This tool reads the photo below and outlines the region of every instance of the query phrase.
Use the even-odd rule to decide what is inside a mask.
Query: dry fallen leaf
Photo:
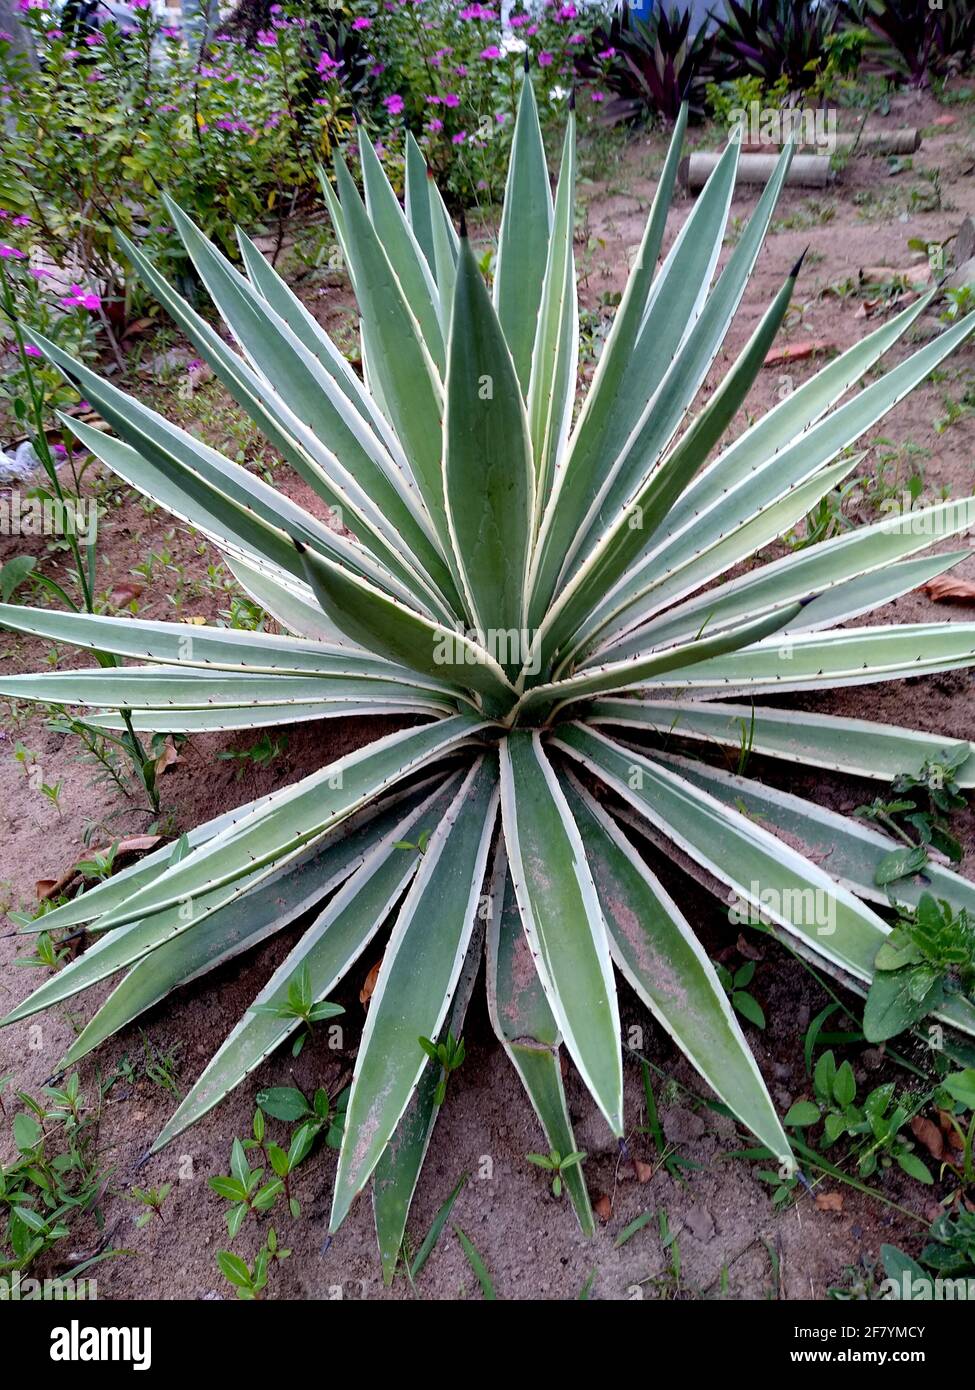
[[[763,951],[752,943],[748,941],[744,934],[739,933],[736,944],[737,951],[747,959],[758,962],[764,959]]]
[[[816,1205],[819,1210],[840,1213],[843,1209],[843,1194],[839,1192],[821,1192],[816,1195],[815,1200]]]
[[[836,351],[836,344],[825,340],[811,340],[807,342],[788,345],[772,350],[764,359],[764,366],[773,366],[805,359],[818,353],[828,353]]]
[[[610,1198],[605,1195],[600,1195],[593,1204],[593,1209],[595,1214],[600,1221],[604,1223],[609,1221],[612,1215],[612,1204]]]
[[[931,125],[939,127],[944,127],[956,124],[957,116],[947,113],[943,113],[931,121]]]
[[[157,777],[161,775],[170,767],[181,760],[174,744],[173,737],[169,736],[165,741],[163,751],[155,761],[155,773]]]
[[[377,983],[382,961],[375,964],[370,970],[366,977],[359,995],[360,1002],[363,1006],[367,1006],[375,989]]]
[[[147,331],[155,326],[155,320],[145,317],[134,320],[128,325],[122,335],[122,339],[126,340],[132,337],[138,336]]]
[[[963,1139],[954,1126],[949,1112],[942,1110],[938,1110],[940,1127],[949,1148],[959,1151],[963,1151],[964,1147]]]
[[[44,879],[38,881],[34,887],[39,901],[49,897],[55,896],[69,886],[78,873],[78,864],[85,859],[91,859],[98,855],[106,855],[111,851],[112,845],[103,845],[89,851],[81,860],[77,861],[56,880]],[[149,834],[129,837],[116,842],[115,863],[125,856],[150,850],[157,846],[161,838],[158,834]]]
[[[865,299],[859,306],[854,315],[854,319],[864,319],[870,317],[873,311],[881,302],[879,298]]]
[[[975,603],[975,583],[946,574],[938,576],[922,586],[922,590],[927,597],[934,601]]]
[[[911,1130],[915,1137],[927,1150],[934,1159],[939,1160],[943,1157],[944,1147],[944,1138],[939,1128],[928,1118],[918,1115],[911,1120],[910,1125]]]
[[[125,581],[115,586],[110,593],[110,603],[117,608],[126,606],[142,595],[144,586],[133,582]]]
[[[653,1166],[641,1160],[633,1158],[633,1166],[637,1180],[642,1184],[649,1182],[653,1175]]]
[[[117,843],[116,858],[124,854],[140,852],[152,849],[157,845],[161,837],[155,833],[124,838]],[[107,853],[111,846],[105,846],[97,853]]]
[[[929,261],[923,261],[905,267],[883,266],[872,266],[862,267],[859,272],[860,282],[881,285],[893,281],[901,281],[911,285],[924,284],[931,280],[933,272]]]

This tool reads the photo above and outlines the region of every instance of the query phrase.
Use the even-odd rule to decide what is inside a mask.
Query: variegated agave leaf
[[[515,133],[492,294],[411,141],[405,209],[366,140],[360,142],[362,194],[341,159],[322,184],[359,304],[365,381],[246,237],[239,270],[173,205],[169,210],[187,253],[240,350],[234,352],[129,242],[122,248],[232,396],[323,503],[341,509],[351,537],[337,535],[296,503],[34,334],[33,341],[103,414],[112,434],[72,425],[95,454],[130,484],[203,532],[283,631],[256,633],[2,606],[0,620],[9,629],[121,657],[116,666],[0,678],[0,695],[94,707],[93,723],[116,728],[122,708],[143,731],[225,731],[356,714],[403,715],[406,727],[192,832],[179,856],[162,849],[42,919],[47,930],[87,922],[95,943],[10,1013],[10,1024],[111,977],[117,984],[64,1059],[73,1063],[170,991],[314,908],[306,932],[255,1001],[273,1006],[301,970],[323,1000],[387,924],[390,934],[359,1047],[334,1192],[333,1230],[372,1176],[384,1272],[391,1277],[437,1110],[437,1080],[417,1039],[458,1035],[484,942],[490,1016],[553,1149],[575,1151],[558,1058],[564,1047],[614,1135],[625,1127],[616,974],[632,988],[710,1086],[762,1143],[787,1160],[790,1146],[748,1044],[689,920],[642,858],[640,830],[724,892],[753,903],[827,968],[866,987],[887,928],[873,870],[891,843],[875,830],[655,746],[675,730],[693,746],[736,743],[746,716],[756,752],[809,766],[883,779],[956,746],[929,733],[760,704],[765,695],[909,677],[973,664],[975,625],[845,626],[954,563],[965,552],[925,553],[975,522],[975,498],[942,503],[743,569],[851,472],[854,442],[969,337],[970,315],[881,375],[872,370],[925,308],[922,299],[824,367],[728,445],[721,439],[752,385],[793,296],[796,266],[707,404],[690,414],[746,291],[792,157],[786,149],[725,267],[717,273],[740,150],[732,141],[665,259],[658,264],[685,127],[682,112],[628,283],[588,393],[577,410],[578,330],[574,259],[575,137],[571,112],[553,198],[530,84],[525,84]],[[254,1071],[292,1026],[269,1009],[245,1014],[157,1139],[164,1145]],[[574,1166],[564,1181],[583,1230],[593,1229],[583,1170]],[[938,868],[938,893],[967,903],[971,886]],[[975,1010],[955,1007],[945,1021],[972,1033]],[[960,785],[975,785],[972,750],[955,772]],[[828,904],[828,934],[802,905]],[[422,854],[402,850],[426,829]]]

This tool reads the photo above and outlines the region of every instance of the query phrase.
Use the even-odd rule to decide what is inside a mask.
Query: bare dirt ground
[[[851,1265],[876,1259],[882,1242],[898,1243],[917,1253],[938,1187],[925,1189],[893,1169],[874,1181],[877,1197],[825,1180],[815,1190],[841,1193],[841,1210],[821,1210],[811,1194],[777,1214],[754,1164],[722,1157],[746,1143],[731,1121],[707,1107],[696,1076],[624,988],[624,1032],[654,1067],[665,1138],[688,1163],[679,1182],[654,1162],[636,1059],[626,1065],[630,1154],[655,1166],[650,1181],[639,1183],[572,1074],[566,1086],[592,1196],[608,1198],[612,1209],[592,1242],[581,1238],[568,1203],[552,1198],[543,1175],[524,1160],[543,1140],[516,1078],[493,1040],[479,990],[467,1018],[468,1059],[452,1081],[414,1205],[410,1228],[420,1238],[461,1173],[471,1174],[452,1217],[472,1237],[504,1299],[574,1298],[591,1277],[591,1297],[823,1297]],[[374,958],[363,959],[337,997],[347,1010],[346,1052],[333,1053],[319,1036],[294,1061],[284,1049],[170,1149],[139,1165],[177,1099],[146,1072],[145,1058],[172,1058],[184,1092],[295,939],[292,931],[181,991],[80,1066],[82,1089],[93,1095],[127,1056],[133,1067],[107,1091],[99,1130],[104,1160],[114,1170],[104,1210],[114,1243],[134,1252],[98,1266],[100,1297],[232,1298],[213,1258],[226,1244],[222,1202],[206,1188],[206,1176],[227,1171],[232,1138],[248,1133],[257,1090],[272,1083],[335,1087],[350,1071],[363,1010],[357,995]],[[847,346],[862,337],[888,309],[857,291],[863,266],[906,267],[918,259],[907,240],[943,241],[975,207],[973,107],[903,97],[870,125],[919,125],[925,132],[922,150],[893,173],[885,160],[854,159],[829,190],[787,189],[735,326],[708,384],[712,390],[800,253],[809,247],[784,343]],[[148,818],[77,761],[77,745],[50,731],[33,712],[9,710],[0,739],[0,907],[30,906],[36,880],[56,877],[83,851],[86,826],[96,844],[145,828]],[[186,616],[219,617],[231,602],[217,558],[186,529],[103,481],[99,592],[136,582],[140,616]],[[598,334],[642,229],[665,145],[659,137],[591,149],[576,248],[588,328]],[[884,459],[899,482],[921,467],[927,494],[967,495],[973,483],[975,349],[965,348],[874,431],[867,468]],[[281,755],[264,768],[214,760],[217,751],[251,746],[253,735],[197,738],[163,779],[164,829],[170,834],[292,779],[376,734],[376,722],[354,721],[294,731]],[[275,1222],[293,1257],[274,1270],[271,1297],[357,1298],[382,1295],[369,1202],[363,1198],[329,1247],[325,1232],[335,1155],[326,1149],[299,1172],[302,1219]],[[769,1025],[745,1027],[780,1109],[809,1092],[800,1036],[827,996],[776,943],[763,939],[754,986]],[[852,690],[818,702],[824,708],[975,739],[970,676],[966,673]],[[86,999],[0,1033],[0,1075],[13,1071],[17,1087],[36,1093],[96,1002]],[[267,457],[212,383],[184,403],[172,390],[186,357],[175,351],[174,380],[155,387],[136,368],[133,386],[185,422],[201,417],[209,438],[252,463]],[[736,936],[714,902],[667,865],[659,866],[713,955],[740,965]],[[476,1280],[448,1229],[423,1272],[418,1292],[429,1299],[476,1295]],[[875,792],[850,779],[800,776],[754,762],[754,772],[848,812]],[[11,966],[23,943],[0,939],[0,1008],[4,1013],[39,981],[39,971]],[[933,603],[918,592],[898,601],[884,619],[973,621],[975,607]],[[746,406],[750,417],[771,405],[785,375],[804,381],[821,357],[764,370]],[[173,1181],[163,1218],[139,1230],[121,1193]],[[0,670],[41,669],[50,657],[47,644],[0,636]],[[351,296],[335,279],[308,296],[325,322],[349,333]],[[46,784],[62,783],[59,808],[29,787],[13,749],[18,740],[35,754]],[[875,1050],[847,1049],[862,1087],[893,1074]],[[29,549],[55,576],[64,561],[37,541],[4,540],[0,560]],[[649,1209],[655,1218],[620,1249],[614,1244],[627,1223]],[[251,1258],[261,1242],[256,1225],[245,1227],[234,1248]],[[754,191],[735,197],[732,232],[756,203]],[[678,198],[668,235],[671,239],[692,205]],[[938,330],[937,311],[920,320],[915,339]],[[77,1250],[96,1245],[99,1232],[78,1228]],[[662,1211],[676,1240],[665,1248],[659,1235]],[[975,580],[975,555],[954,572]],[[400,1278],[386,1296],[413,1296]],[[60,652],[61,664],[84,664],[75,653]],[[155,554],[147,573],[131,573]]]

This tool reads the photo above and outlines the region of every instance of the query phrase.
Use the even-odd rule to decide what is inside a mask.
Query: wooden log
[[[793,159],[786,180],[787,184],[821,188],[826,186],[830,177],[830,161],[828,156],[797,154]],[[684,186],[692,192],[699,192],[716,166],[719,158],[717,154],[695,152],[681,162],[679,176]],[[775,153],[765,154],[744,154],[740,156],[736,183],[764,185],[771,176],[778,158]]]

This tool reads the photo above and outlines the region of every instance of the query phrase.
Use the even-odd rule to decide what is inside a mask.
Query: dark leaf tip
[[[789,278],[797,279],[806,256],[810,248],[808,244],[801,254],[790,272]]]

